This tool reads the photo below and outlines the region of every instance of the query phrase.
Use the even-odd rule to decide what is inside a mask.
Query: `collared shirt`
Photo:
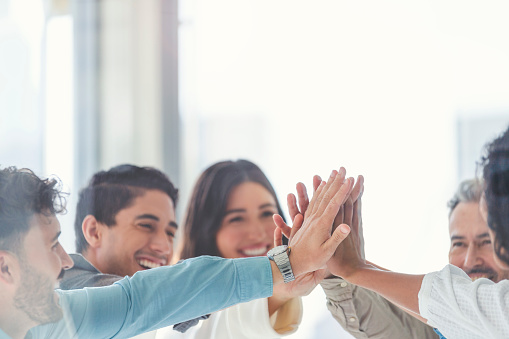
[[[130,278],[126,277],[110,286],[67,291],[58,290],[61,305],[65,314],[63,319],[56,323],[37,326],[29,331],[33,338],[88,338],[92,339],[109,338],[125,338],[201,316],[240,303],[271,296],[273,287],[270,263],[266,257],[260,257],[236,259],[227,259],[205,256],[187,260],[180,264],[138,272]],[[0,339],[10,338],[0,330]]]
[[[484,278],[479,279],[473,282],[461,269],[448,264],[443,270],[425,275],[419,293],[419,310],[421,315],[428,320],[428,324],[438,329],[448,339],[460,338],[465,339],[488,338],[492,339],[503,338],[509,338],[509,280],[503,280],[497,283]]]
[[[93,287],[108,286],[122,279],[123,277],[111,274],[103,274],[80,254],[69,254],[73,260],[74,264],[72,268],[66,271],[63,278],[60,282],[60,288],[64,290],[81,289],[85,287]]]
[[[356,338],[360,339],[377,338],[398,338],[405,339],[409,338],[432,339],[437,339],[438,335],[432,330],[434,329],[408,314],[381,296],[369,290],[354,285],[349,283],[343,279],[335,277],[321,281],[321,285],[327,297],[327,307],[333,316],[343,328]]]

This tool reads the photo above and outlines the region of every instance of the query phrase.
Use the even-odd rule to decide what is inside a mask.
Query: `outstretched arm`
[[[395,337],[438,338],[432,328],[421,322],[405,312],[384,298],[374,292],[347,282],[343,279],[329,275],[321,284],[327,297],[327,306],[334,317],[350,334],[357,338]],[[347,242],[358,251],[358,255],[364,259],[364,244],[362,234],[361,198],[364,190],[364,178],[359,176],[353,188],[350,196],[340,210],[334,221],[335,226],[345,223],[353,229],[351,233],[341,246],[345,246]],[[297,186],[297,199],[291,194],[288,198],[288,208],[292,217],[301,211],[306,209],[307,194],[305,186],[299,182]]]
[[[309,294],[312,290],[323,278],[325,274],[325,265],[337,246],[348,234],[349,230],[348,226],[332,231],[332,222],[340,207],[348,197],[353,185],[353,180],[345,178],[346,170],[342,168],[338,171],[333,170],[327,182],[316,182],[316,190],[311,201],[307,201],[307,193],[306,197],[306,218],[304,222],[301,214],[294,218],[294,229],[287,226],[279,215],[274,215],[274,220],[277,225],[282,225],[290,230],[286,236],[290,239],[289,243],[291,248],[289,258],[296,280],[288,284],[280,284],[281,275],[275,264],[271,262],[275,279],[274,294],[269,300],[269,315],[273,313],[289,300],[295,297]],[[275,245],[281,245],[281,231],[276,227],[275,236]],[[315,261],[312,268],[303,271],[299,268],[308,261]],[[301,253],[307,253],[307,257],[303,257]]]

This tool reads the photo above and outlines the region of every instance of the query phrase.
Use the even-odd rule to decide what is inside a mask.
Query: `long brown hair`
[[[238,185],[245,182],[254,182],[262,185],[274,198],[280,216],[284,216],[274,189],[265,175],[258,166],[248,160],[238,160],[236,161],[224,161],[216,163],[205,170],[196,183],[188,206],[184,224],[184,232],[183,243],[181,247],[180,259],[186,259],[203,255],[221,256],[216,241],[216,236],[219,230],[226,211],[227,202],[231,192]]]

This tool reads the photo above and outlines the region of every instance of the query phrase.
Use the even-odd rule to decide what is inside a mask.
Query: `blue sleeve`
[[[438,329],[434,328],[433,330],[436,332],[440,339],[446,339],[439,331]]]
[[[49,337],[54,338],[124,338],[191,319],[226,308],[238,303],[271,296],[273,287],[270,264],[267,258],[263,257],[236,259],[227,259],[204,256],[187,260],[174,266],[153,269],[136,273],[131,278],[127,277],[110,286],[67,291],[59,291],[61,304],[66,314],[63,320],[58,323],[37,327],[31,331],[35,338]]]

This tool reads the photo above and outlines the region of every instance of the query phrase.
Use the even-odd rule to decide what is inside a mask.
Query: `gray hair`
[[[468,202],[479,203],[483,192],[484,186],[484,181],[481,179],[468,179],[461,182],[458,187],[452,199],[448,203],[447,205],[450,209],[449,214],[449,218],[453,211],[460,202]]]

